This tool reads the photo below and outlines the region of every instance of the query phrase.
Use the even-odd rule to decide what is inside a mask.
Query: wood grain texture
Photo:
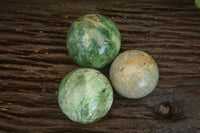
[[[47,1],[43,0],[1,0],[0,9],[0,132],[39,133],[48,132],[52,133],[65,132],[142,132],[175,133],[179,132],[194,133],[200,132],[200,11],[194,5],[194,1],[190,0],[152,0],[136,1],[132,0],[122,1],[117,0],[109,1],[104,0],[100,1],[88,0],[81,1],[75,0],[51,0]],[[126,99],[114,92],[114,103],[109,113],[101,120],[95,123],[87,125],[83,125],[72,122],[64,116],[58,106],[57,99],[57,93],[59,84],[62,78],[69,72],[78,67],[69,56],[65,45],[66,35],[71,24],[79,17],[89,13],[99,13],[108,17],[114,21],[119,28],[122,39],[122,46],[120,52],[131,49],[135,49],[142,50],[149,53],[157,62],[160,72],[159,84],[151,94],[144,98],[136,100],[132,100]],[[109,66],[101,70],[104,74],[108,76]]]

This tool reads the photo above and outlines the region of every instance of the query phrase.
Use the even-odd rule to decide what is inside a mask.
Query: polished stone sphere
[[[200,8],[200,0],[195,0],[195,6],[198,8]]]
[[[119,55],[113,62],[110,69],[110,73],[109,73],[112,84],[117,92],[121,95],[127,98],[134,99],[141,98],[147,95],[153,91],[157,84],[159,75],[159,71],[156,63],[152,57],[146,53],[141,51],[135,50],[128,50]]]
[[[113,100],[113,91],[110,83],[106,77],[103,74],[96,70],[87,68],[80,68],[82,69],[77,69],[71,72],[65,76],[61,83],[59,87],[58,96],[58,102],[61,109],[64,114],[70,119],[76,122],[85,124],[94,122],[100,119],[106,115],[111,107]]]
[[[119,31],[116,25],[109,19],[101,15],[97,14],[89,14],[80,18],[72,24],[69,30],[67,37],[67,44],[68,52],[77,64],[78,64],[85,67],[96,68],[102,68],[107,65],[111,63],[112,61],[117,55],[119,51],[121,43],[121,40]]]

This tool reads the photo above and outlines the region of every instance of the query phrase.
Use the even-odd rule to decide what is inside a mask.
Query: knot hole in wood
[[[155,107],[155,111],[154,111],[156,115],[159,119],[169,119],[174,120],[181,119],[183,115],[183,103],[179,101],[172,101],[168,102],[163,102],[158,105]]]

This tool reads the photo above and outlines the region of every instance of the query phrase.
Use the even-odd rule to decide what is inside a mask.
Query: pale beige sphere
[[[156,86],[158,81],[159,75],[159,71],[156,63],[152,57],[146,53],[142,51],[136,50],[129,50],[122,53],[115,59],[110,68],[110,72],[109,73],[112,84],[117,92],[121,95],[127,98],[134,99],[145,97],[147,95],[151,93]]]

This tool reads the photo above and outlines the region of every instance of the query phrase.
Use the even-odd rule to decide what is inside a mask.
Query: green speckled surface
[[[113,91],[110,83],[106,77],[98,71],[93,69],[85,68],[80,68],[82,69],[77,69],[71,72],[65,76],[60,85],[58,95],[58,99],[59,105],[63,113],[70,119],[76,122],[82,123],[86,123],[85,124],[94,122],[100,119],[107,114],[107,113],[111,107],[113,100]]]
[[[156,87],[158,80],[159,75],[159,71],[156,63],[151,56],[144,52],[136,50],[128,50],[119,55],[114,61],[111,66],[110,71],[110,78],[113,85],[116,91],[123,96],[127,98],[135,99],[144,97],[145,96],[152,92],[152,90]]]
[[[117,55],[119,51],[121,44],[121,40],[119,31],[115,24],[109,19],[101,15],[95,14],[90,14],[82,17],[77,21],[72,24],[69,30],[67,37],[67,46],[69,54],[71,55],[75,62],[82,66],[86,67],[97,68],[101,68],[109,64]]]
[[[200,0],[195,0],[195,6],[198,8],[200,8]]]

